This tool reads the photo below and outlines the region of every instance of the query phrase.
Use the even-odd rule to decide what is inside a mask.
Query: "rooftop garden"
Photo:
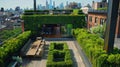
[[[85,29],[75,29],[73,32],[75,37],[85,53],[86,53],[87,56],[91,62],[93,67],[103,67],[101,66],[106,67],[119,67],[120,65],[120,49],[114,48],[114,51],[112,53],[108,54],[107,54],[105,50],[103,50],[104,44],[104,40],[100,37],[98,37],[100,36],[96,34],[92,34]]]
[[[99,8],[96,10],[107,10],[107,7],[103,7],[105,8]]]
[[[85,20],[85,16],[82,12],[81,10],[76,9],[74,10],[37,10],[36,12],[33,11],[34,10],[30,11],[32,10],[25,11],[24,15],[22,15],[22,19],[24,20],[25,28],[25,30],[31,30],[33,34],[34,33],[37,33],[37,31],[41,31],[40,30],[42,26],[42,25],[47,24],[62,24],[63,25],[68,24],[72,24],[73,26],[73,28],[82,28],[86,26]],[[33,14],[25,14],[27,13],[31,12],[29,13],[33,12],[31,13]],[[63,14],[65,13],[71,13],[69,14]],[[59,14],[54,14],[54,13],[58,13]],[[38,12],[38,13],[37,15],[37,13],[35,13]],[[43,14],[39,14],[40,13],[41,13]]]
[[[54,15],[76,15],[83,14],[82,10],[77,9],[71,10],[73,9],[69,9],[65,10],[66,9],[62,10],[58,10],[54,9],[55,10],[35,10],[37,11],[30,10],[26,10],[24,13],[24,15],[51,15],[49,16]]]

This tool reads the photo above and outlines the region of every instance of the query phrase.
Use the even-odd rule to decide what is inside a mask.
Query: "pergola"
[[[112,52],[114,47],[115,31],[116,31],[117,22],[118,12],[118,8],[120,8],[120,0],[108,0],[108,10],[107,19],[106,28],[105,35],[104,48],[107,52],[108,54]],[[119,23],[120,23],[120,22],[119,21]]]

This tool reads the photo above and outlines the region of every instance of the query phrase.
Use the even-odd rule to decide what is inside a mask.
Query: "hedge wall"
[[[120,67],[120,50],[116,48],[114,50],[111,54],[108,55],[103,49],[104,44],[104,40],[99,37],[98,35],[89,33],[86,29],[75,29],[73,32],[73,33],[77,40],[80,45],[83,49],[86,54],[91,62],[93,67]]]
[[[25,30],[35,30],[39,27],[41,26],[39,25],[46,24],[73,24],[73,28],[77,28],[80,27],[81,28],[85,26],[86,25],[85,20],[85,15],[23,15],[22,18],[24,20],[25,24]]]
[[[69,49],[68,48],[67,43],[51,43],[49,49],[49,51],[58,50],[55,48],[58,48],[60,50],[64,50],[64,51]],[[63,48],[64,49],[62,49],[62,48]]]
[[[19,35],[15,38],[13,38],[5,42],[0,48],[0,67],[5,67],[8,63],[6,62],[10,62],[9,61],[14,54],[18,53],[20,52],[18,52],[27,41],[29,38],[31,33],[32,32],[28,31],[26,32],[25,32]],[[6,65],[6,63],[7,63],[7,64]]]
[[[10,30],[6,30],[0,31],[0,42],[2,42],[6,40],[7,39],[14,37],[18,35],[22,32],[21,28],[15,28],[17,29]]]
[[[73,64],[70,52],[66,43],[51,43],[49,49],[48,58],[47,59],[47,63],[46,67],[73,67]],[[63,59],[62,61],[54,61],[56,57],[60,59],[60,60]],[[58,46],[62,45],[63,47],[63,48],[62,50],[58,50],[62,48],[62,47],[60,47]]]

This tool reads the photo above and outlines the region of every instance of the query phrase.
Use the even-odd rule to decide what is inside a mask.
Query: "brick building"
[[[108,5],[107,0],[102,0],[101,2],[97,2],[93,1],[92,4],[92,8],[96,10],[99,8],[102,8],[107,7],[107,3]]]
[[[101,10],[92,10],[88,12],[88,19],[87,23],[87,27],[90,31],[90,28],[100,25],[102,25],[108,21],[106,21],[107,19],[107,11]],[[116,29],[116,37],[120,37],[120,8],[119,10],[118,19]]]

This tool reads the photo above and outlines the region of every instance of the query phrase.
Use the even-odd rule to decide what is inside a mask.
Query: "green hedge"
[[[15,28],[17,29],[10,30],[6,30],[0,31],[0,42],[2,42],[11,37],[14,37],[18,35],[22,32],[21,28]]]
[[[53,15],[54,14],[61,14],[57,12],[60,12],[65,11],[64,16],[66,14],[70,14],[74,11],[72,10],[67,10],[69,9],[65,10],[60,10],[56,9],[58,10],[35,10],[37,11],[31,10],[25,10],[24,15],[32,15],[36,14],[39,15],[37,14],[42,15],[46,14],[46,15],[50,14],[50,11],[53,11]],[[57,13],[55,13],[55,12],[56,12]]]
[[[72,31],[74,32],[73,33],[81,47],[82,47],[87,56],[91,62],[93,67],[119,67],[120,65],[120,50],[116,48],[114,49],[113,53],[112,53],[108,55],[103,49],[104,44],[104,40],[97,35],[96,34],[92,34],[85,29],[76,29]]]
[[[24,20],[25,24],[25,30],[35,30],[36,31],[38,27],[39,29],[40,25],[45,24],[73,24],[73,28],[77,28],[80,27],[81,28],[85,26],[86,25],[85,20],[85,15],[23,15],[22,18]]]
[[[67,43],[58,43],[52,42],[54,43],[50,43],[49,51],[56,50],[57,50],[57,49],[55,49],[55,47],[56,45],[59,50],[60,49],[63,47],[62,51],[63,50],[68,50],[68,48]]]
[[[27,41],[29,38],[31,33],[32,32],[29,31],[25,32],[21,34],[20,34],[15,38],[10,39],[3,44],[0,48],[0,65],[1,67],[5,67],[5,65],[8,65],[6,63],[12,56],[13,55],[17,53],[18,53],[18,52],[23,46]]]
[[[55,43],[51,43],[49,49],[49,51],[47,61],[47,65],[45,66],[50,67],[73,67],[73,64],[70,52],[66,43]],[[61,45],[65,48],[62,50],[57,49],[59,50],[55,49],[54,49],[54,46],[57,44],[58,47]],[[54,61],[55,58],[61,58],[64,60],[60,61]],[[62,44],[63,44],[64,45],[62,45]]]

